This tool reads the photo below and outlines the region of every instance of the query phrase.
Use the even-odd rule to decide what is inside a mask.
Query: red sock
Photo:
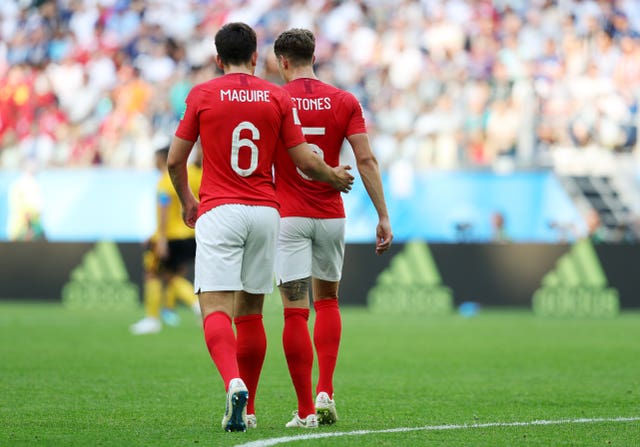
[[[249,399],[247,403],[247,414],[255,414],[255,398],[259,380],[266,353],[267,342],[262,315],[257,314],[242,316],[234,318],[237,334],[237,359],[240,375],[246,384],[249,394]]]
[[[206,344],[210,354],[223,380],[225,388],[228,392],[228,385],[231,379],[240,377],[236,356],[236,340],[230,318],[226,313],[217,311],[210,314],[204,319],[204,335]]]
[[[319,372],[318,383],[316,389],[316,394],[323,391],[328,393],[331,399],[333,395],[333,377],[337,361],[342,326],[341,321],[341,317],[337,298],[319,300],[314,302],[314,308],[316,312],[314,331],[314,343],[318,359],[318,368]]]
[[[284,351],[293,385],[296,392],[298,403],[298,414],[301,418],[305,418],[310,414],[315,414],[315,406],[312,391],[312,381],[313,349],[308,327],[309,309],[295,308],[284,308],[284,326],[282,338]]]

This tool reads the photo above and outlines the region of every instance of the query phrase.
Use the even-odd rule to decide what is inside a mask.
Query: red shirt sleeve
[[[289,149],[305,142],[305,138],[302,132],[302,128],[299,122],[295,119],[294,110],[294,104],[289,93],[282,89],[282,99],[283,113],[282,130],[280,139],[284,148]]]
[[[343,109],[349,113],[348,124],[345,135],[349,136],[362,133],[366,133],[366,125],[363,110],[359,102],[354,95],[348,92],[345,92],[344,98],[345,106],[347,106]]]
[[[186,105],[183,115],[178,125],[175,135],[180,138],[190,141],[197,141],[200,132],[198,116],[199,108],[200,89],[195,86],[189,93],[185,101]]]

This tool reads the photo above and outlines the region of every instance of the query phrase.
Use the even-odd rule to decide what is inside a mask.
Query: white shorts
[[[275,248],[278,232],[280,215],[276,208],[265,206],[251,206],[236,204],[217,206],[199,217],[195,226],[196,248],[194,284],[196,293],[212,291],[244,291],[256,294],[269,293],[273,292],[273,273],[275,257]]]
[[[319,219],[299,217],[286,217],[280,219],[280,230],[277,243],[275,272],[277,285],[287,282],[312,276],[325,281],[340,281],[344,258],[345,218],[329,219]]]

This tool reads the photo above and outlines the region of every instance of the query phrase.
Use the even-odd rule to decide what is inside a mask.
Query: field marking
[[[295,441],[347,436],[358,436],[371,434],[388,433],[408,432],[413,431],[431,431],[452,430],[497,427],[512,427],[527,426],[550,425],[592,423],[611,422],[627,422],[640,421],[640,417],[619,417],[615,418],[587,418],[571,419],[549,420],[537,420],[526,422],[501,422],[469,424],[435,425],[431,426],[396,428],[377,430],[359,430],[348,432],[340,432],[320,433],[290,436],[260,440],[250,442],[236,445],[235,447],[267,447]]]

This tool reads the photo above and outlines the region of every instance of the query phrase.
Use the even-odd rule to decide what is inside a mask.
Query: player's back
[[[289,148],[304,141],[298,126],[294,125],[291,102],[288,94],[278,86],[248,74],[235,73],[225,75],[194,87],[188,97],[185,115],[178,128],[177,136],[193,141],[199,136],[203,150],[203,177],[200,192],[200,214],[216,206],[230,203],[256,205],[277,206],[273,184],[272,171],[273,158],[281,138]]]
[[[365,122],[359,102],[352,94],[315,79],[303,78],[292,81],[283,87],[290,93],[306,139],[314,151],[321,155],[327,164],[334,167],[340,164],[340,151],[346,137],[354,134],[366,132]],[[318,218],[333,218],[344,217],[344,209],[340,193],[326,183],[311,180],[295,167],[290,157],[280,152],[276,156],[276,192],[281,205],[281,216],[298,216]]]

